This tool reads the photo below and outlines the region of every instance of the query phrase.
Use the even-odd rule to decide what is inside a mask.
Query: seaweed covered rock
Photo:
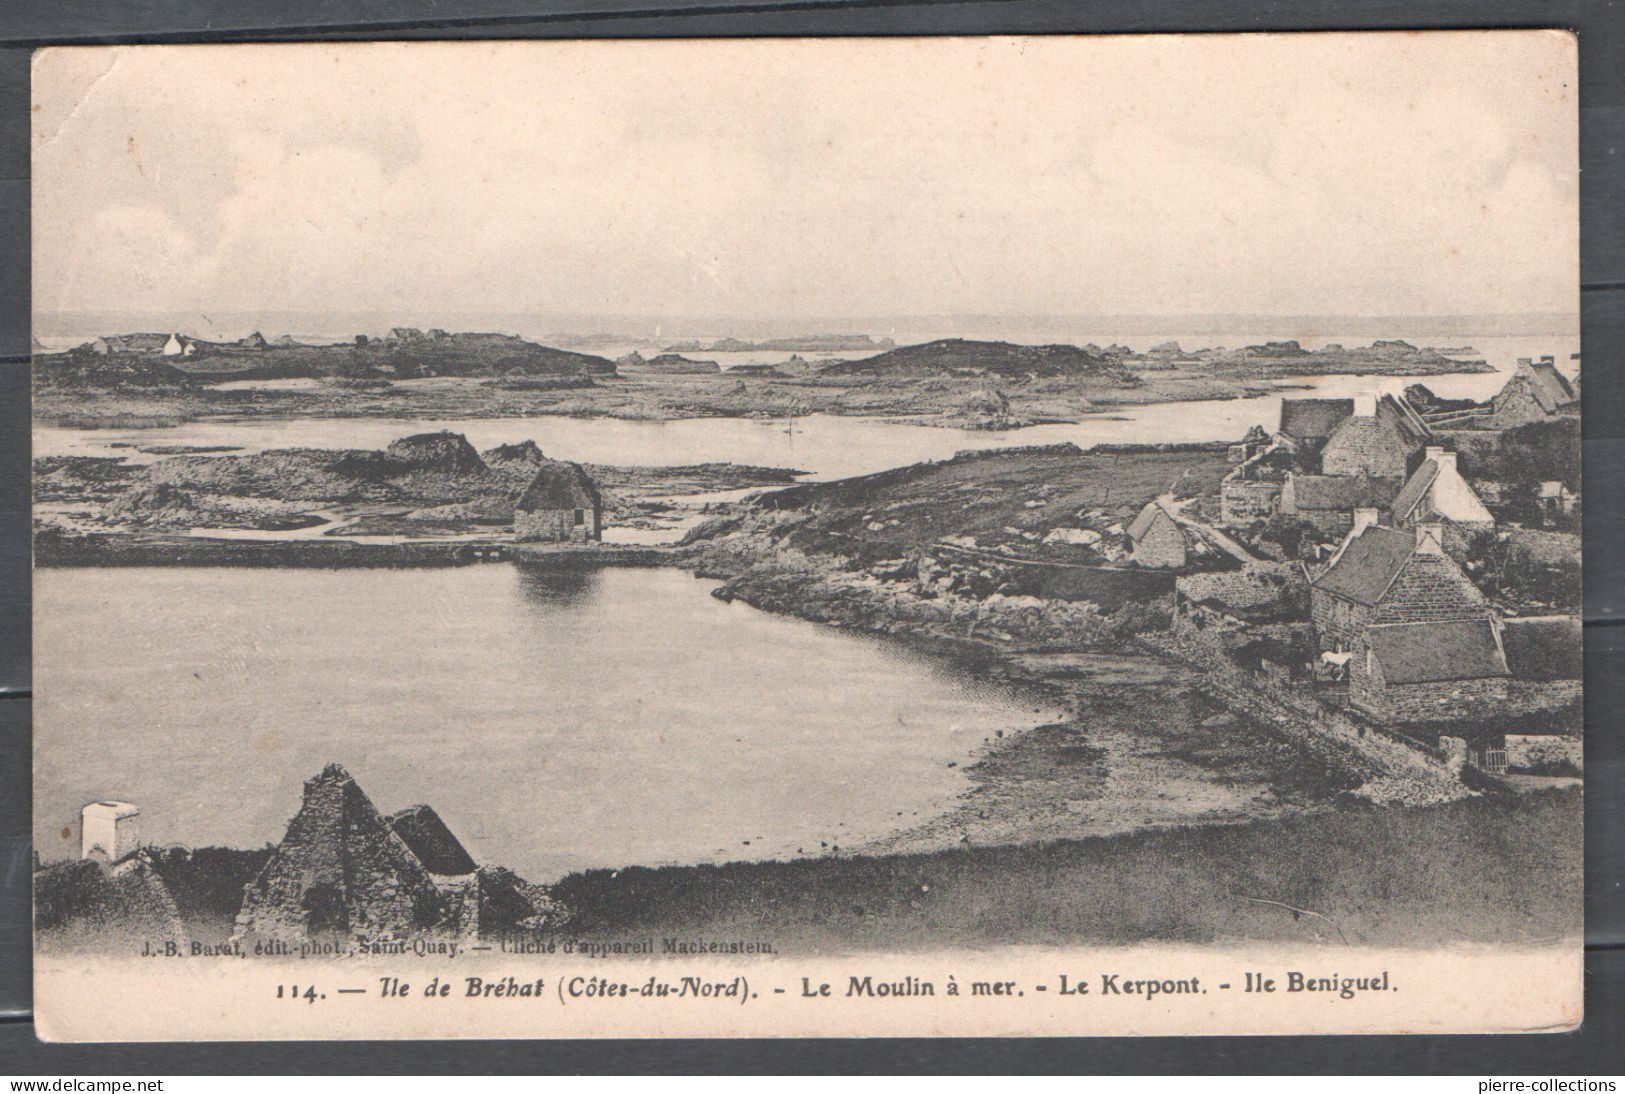
[[[387,459],[416,468],[458,472],[474,472],[486,470],[486,466],[479,454],[463,435],[448,430],[405,437],[392,442],[385,451]]]

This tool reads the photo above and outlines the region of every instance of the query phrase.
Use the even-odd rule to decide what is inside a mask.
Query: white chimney
[[[1355,395],[1353,399],[1353,415],[1362,418],[1375,416],[1376,411],[1376,404],[1377,400],[1375,395]]]
[[[1439,555],[1444,554],[1443,541],[1443,524],[1436,522],[1425,522],[1417,524],[1415,531],[1416,535],[1416,543],[1415,550],[1416,554]]]
[[[1377,524],[1380,516],[1380,511],[1376,508],[1362,508],[1353,509],[1353,522],[1350,534],[1351,538],[1360,535],[1364,530]]]
[[[1436,450],[1434,455],[1430,457],[1436,461],[1441,473],[1455,473],[1457,469],[1456,463],[1457,455],[1456,451]]]

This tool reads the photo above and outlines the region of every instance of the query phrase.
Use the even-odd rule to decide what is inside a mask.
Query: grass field
[[[1582,923],[1582,794],[1574,790],[1514,796],[1481,797],[1436,807],[1405,810],[1349,810],[1239,825],[1140,832],[1119,836],[1012,846],[971,847],[925,854],[589,872],[566,877],[552,891],[575,912],[569,932],[582,938],[681,937],[765,939],[781,953],[1011,944],[1208,943],[1242,941],[1404,946],[1535,942],[1578,933]]]

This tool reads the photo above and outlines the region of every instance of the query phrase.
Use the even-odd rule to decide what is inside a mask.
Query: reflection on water
[[[564,570],[541,567],[520,561],[513,564],[518,576],[517,588],[528,603],[542,609],[553,608],[570,609],[597,596],[601,587],[603,570],[595,568],[568,569]]]
[[[1056,710],[894,643],[723,603],[708,595],[714,584],[671,570],[612,569],[548,574],[504,565],[426,570],[159,568],[43,570],[36,575],[36,842],[46,859],[73,854],[78,811],[87,801],[111,797],[141,806],[144,838],[159,844],[255,846],[280,838],[299,801],[301,783],[330,762],[343,762],[385,812],[429,801],[481,861],[508,865],[541,881],[574,867],[775,857],[876,836],[938,809],[963,787],[962,765],[984,739],[1051,719]]]

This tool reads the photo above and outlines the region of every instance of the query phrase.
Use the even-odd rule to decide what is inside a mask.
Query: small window
[[[578,508],[574,510],[574,523],[577,527],[585,524],[585,510]]]

